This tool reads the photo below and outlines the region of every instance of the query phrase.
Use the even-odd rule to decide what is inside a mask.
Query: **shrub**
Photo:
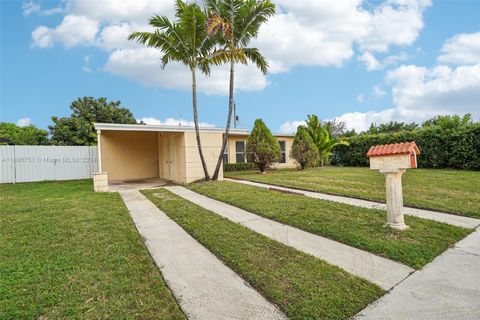
[[[254,163],[248,162],[246,163],[225,163],[224,166],[224,170],[225,172],[238,171],[244,171],[253,170],[256,168],[256,164]]]
[[[319,158],[319,154],[316,146],[311,137],[303,126],[299,126],[296,133],[291,150],[290,155],[293,159],[295,159],[299,166],[302,170],[308,165],[314,166]]]
[[[256,164],[261,172],[265,172],[265,169],[272,163],[281,159],[281,153],[280,146],[277,139],[272,134],[265,124],[262,119],[256,119],[253,129],[247,140],[247,145],[246,149],[248,161],[253,162]]]
[[[426,168],[452,168],[474,170],[480,170],[480,125],[472,125],[468,127],[455,129],[446,129],[438,127],[427,127],[412,131],[404,131],[395,133],[391,133],[368,135],[360,135],[349,138],[350,146],[347,148],[343,146],[338,146],[333,153],[332,164],[344,166],[368,166],[369,162],[365,155],[370,147],[374,145],[395,143],[409,141],[415,141],[419,147],[421,152],[417,159],[419,167]]]

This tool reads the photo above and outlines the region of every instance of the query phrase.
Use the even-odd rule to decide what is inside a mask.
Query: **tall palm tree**
[[[312,139],[317,148],[319,156],[319,165],[322,166],[326,163],[328,163],[329,156],[332,154],[332,150],[335,146],[340,145],[350,145],[347,141],[342,139],[333,137],[331,133],[331,122],[322,123],[316,115],[308,115],[306,126],[306,130]]]
[[[172,61],[178,62],[183,64],[189,68],[191,72],[193,114],[198,150],[205,176],[205,180],[210,180],[210,178],[202,150],[198,121],[196,81],[196,74],[197,68],[202,72],[208,75],[210,71],[209,57],[212,53],[216,39],[207,35],[207,29],[208,21],[206,13],[195,3],[188,4],[181,0],[176,0],[176,6],[175,21],[171,22],[166,16],[153,16],[148,23],[155,28],[155,32],[135,32],[129,35],[128,39],[160,50],[163,54],[161,61],[162,68]]]
[[[268,69],[268,64],[257,48],[249,48],[248,45],[251,40],[257,36],[260,26],[275,14],[275,5],[268,0],[205,0],[205,4],[208,10],[209,15],[208,32],[210,36],[218,34],[222,35],[218,39],[220,47],[211,55],[211,62],[218,65],[228,63],[230,64],[229,95],[229,99],[227,120],[221,149],[212,179],[216,180],[218,177],[223,158],[224,151],[227,144],[231,121],[234,99],[234,71],[236,63],[240,63],[245,64],[249,61],[253,63],[265,74]]]

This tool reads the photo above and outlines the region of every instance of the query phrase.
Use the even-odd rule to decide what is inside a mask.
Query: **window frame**
[[[247,162],[246,151],[246,141],[244,140],[236,140],[235,143],[235,163],[245,163]],[[238,143],[242,143],[243,145],[243,151],[238,151],[237,145]],[[241,155],[243,156],[243,162],[239,162],[238,160],[238,156]]]
[[[286,146],[286,140],[281,140],[277,141],[279,142],[281,153],[281,158],[279,162],[280,163],[284,164],[287,163]],[[282,148],[282,143],[283,145],[283,151]]]

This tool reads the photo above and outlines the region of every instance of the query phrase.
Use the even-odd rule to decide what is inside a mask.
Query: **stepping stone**
[[[347,245],[268,219],[262,217],[241,209],[199,194],[180,186],[164,187],[170,191],[206,209],[222,216],[234,222],[241,224],[254,231],[277,241],[281,243],[317,257],[341,268],[348,272],[368,280],[388,290],[407,277],[414,269],[399,263]]]
[[[268,301],[192,237],[137,190],[119,191],[119,192],[129,211],[138,231],[144,240],[146,246],[168,285],[188,319],[210,320],[231,319],[286,319],[279,309]]]

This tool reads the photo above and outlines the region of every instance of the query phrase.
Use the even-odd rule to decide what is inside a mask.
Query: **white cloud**
[[[396,64],[401,61],[405,60],[409,57],[403,52],[400,52],[399,54],[387,56],[380,62],[374,55],[367,51],[357,57],[357,60],[363,62],[366,70],[370,71],[382,69],[387,66]]]
[[[20,118],[16,123],[17,126],[22,127],[28,126],[32,125],[32,120],[29,118]]]
[[[363,54],[357,57],[357,60],[363,62],[364,64],[366,69],[370,71],[379,69],[383,66],[382,65],[370,52],[364,52]]]
[[[364,8],[362,0],[307,0],[303,1],[285,0],[276,0],[277,14],[262,27],[252,46],[257,46],[269,61],[271,73],[286,72],[296,65],[313,66],[341,66],[354,55],[354,47],[359,43],[364,50],[384,51],[391,45],[408,45],[412,43],[423,25],[422,14],[429,1],[423,0],[389,0],[368,10]],[[142,0],[102,1],[94,3],[69,0],[64,4],[66,15],[63,22],[56,27],[38,26],[32,33],[33,45],[42,48],[50,47],[57,43],[61,43],[67,48],[78,45],[97,47],[110,52],[107,69],[114,73],[123,75],[149,85],[156,86],[178,87],[178,82],[169,83],[162,81],[148,73],[126,67],[133,55],[140,56],[144,55],[139,46],[126,39],[130,31],[151,30],[146,21],[154,14],[166,15],[172,18],[174,13],[174,1]],[[241,72],[237,73],[238,90],[260,90],[266,87],[267,80],[255,72]],[[384,29],[382,22],[391,18],[402,21],[402,28]],[[225,94],[224,88],[221,92],[216,90],[212,80],[204,92]],[[375,44],[366,41],[375,38]],[[112,68],[114,61],[119,69]],[[126,49],[140,50],[135,53]],[[253,71],[253,67],[244,70]]]
[[[359,94],[356,98],[357,101],[361,103],[362,102],[364,101],[365,96],[362,92],[362,94]]]
[[[372,90],[373,96],[378,99],[379,98],[380,98],[385,95],[386,95],[386,92],[383,90],[377,85],[375,85]]]
[[[475,33],[465,34],[459,34],[452,37],[447,40],[444,44],[441,50],[441,55],[437,59],[439,62],[444,63],[456,64],[460,65],[465,64],[475,64],[480,63],[480,31]]]
[[[124,76],[148,86],[156,86],[173,89],[191,90],[191,74],[188,68],[178,63],[174,63],[168,64],[162,71],[159,61],[159,54],[157,50],[149,48],[115,50],[110,56],[106,65],[105,69],[112,73]],[[197,77],[197,87],[199,91],[209,94],[228,94],[229,71],[227,66],[213,68],[210,78],[198,72]],[[236,68],[236,90],[251,91],[260,90],[266,87],[268,82],[265,76],[252,65],[238,65]]]
[[[406,46],[413,44],[423,27],[423,13],[426,8],[431,5],[431,0],[388,0],[374,8],[373,12],[370,17],[368,28],[369,33],[358,41],[362,50],[367,50],[381,52],[387,52],[391,45]]]
[[[288,121],[282,124],[280,127],[278,132],[280,133],[287,134],[292,134],[296,133],[298,126],[302,125],[306,125],[306,122],[303,120],[299,121]]]
[[[145,118],[137,119],[137,121],[143,121],[145,124],[150,125],[162,125],[181,126],[194,126],[194,122],[182,119],[168,118],[167,118],[163,121],[159,119],[152,117],[143,117]],[[199,126],[202,127],[216,127],[214,126],[216,125],[205,122],[199,122]]]
[[[395,105],[403,107],[414,112],[437,113],[465,113],[470,112],[478,115],[480,112],[479,104],[480,98],[480,64],[470,66],[461,66],[454,68],[446,66],[439,66],[432,68],[421,67],[413,65],[402,66],[392,71],[387,74],[387,79],[394,84],[392,92]]]
[[[66,15],[60,25],[53,29],[43,26],[37,27],[32,33],[33,45],[41,48],[50,47],[56,42],[61,42],[67,49],[77,45],[93,44],[95,40],[95,36],[99,29],[99,23],[84,16]]]
[[[431,68],[410,65],[402,66],[388,73],[387,80],[393,85],[392,90],[394,107],[379,111],[359,112],[346,113],[336,118],[346,122],[349,129],[360,131],[366,130],[372,122],[379,124],[391,121],[412,122],[420,122],[437,115],[454,114],[462,115],[470,112],[476,119],[480,118],[480,64],[471,66],[461,66],[454,68],[446,66],[439,66]]]
[[[36,3],[32,1],[24,1],[22,4],[22,14],[25,16],[27,16],[33,13],[38,12],[42,9],[41,8],[40,4]]]

